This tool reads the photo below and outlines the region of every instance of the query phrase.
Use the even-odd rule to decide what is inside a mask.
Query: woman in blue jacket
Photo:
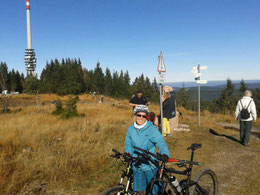
[[[132,147],[136,146],[141,148],[145,150],[148,150],[153,153],[156,153],[155,148],[156,146],[161,154],[164,154],[164,157],[167,158],[169,157],[169,151],[167,146],[162,136],[156,127],[154,126],[152,122],[146,120],[149,113],[148,107],[144,105],[137,105],[134,110],[135,120],[134,124],[129,127],[126,135],[125,142],[125,151],[131,154],[132,156],[137,157],[139,153]],[[134,182],[133,183],[134,191],[138,192],[139,195],[141,195],[145,193],[146,188],[152,179],[156,176],[157,172],[157,167],[150,162],[141,164],[138,168],[134,166],[133,167]],[[153,189],[153,194],[158,193],[158,186],[155,185]]]

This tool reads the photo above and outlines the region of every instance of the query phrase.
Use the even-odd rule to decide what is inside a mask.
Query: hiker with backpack
[[[247,90],[246,90],[243,97],[239,100],[237,104],[235,113],[236,119],[240,121],[240,140],[242,145],[247,146],[249,143],[250,135],[252,126],[252,122],[253,120],[256,121],[257,116],[256,107],[254,101],[251,97],[252,95],[251,91]]]

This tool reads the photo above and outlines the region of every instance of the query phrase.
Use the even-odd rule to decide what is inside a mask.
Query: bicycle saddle
[[[202,147],[202,144],[197,143],[193,143],[190,147],[187,148],[187,150],[195,150]]]

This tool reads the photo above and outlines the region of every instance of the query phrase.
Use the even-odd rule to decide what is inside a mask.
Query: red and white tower
[[[32,49],[31,29],[30,18],[30,0],[26,0],[26,6],[27,24],[27,49],[25,51],[25,64],[27,72],[27,76],[32,75],[34,75],[35,70],[36,66],[36,61],[34,49]]]

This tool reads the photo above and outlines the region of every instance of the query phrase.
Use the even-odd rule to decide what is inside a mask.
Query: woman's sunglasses
[[[137,114],[136,116],[140,118],[140,117],[144,118],[148,118],[147,117],[146,115]]]

